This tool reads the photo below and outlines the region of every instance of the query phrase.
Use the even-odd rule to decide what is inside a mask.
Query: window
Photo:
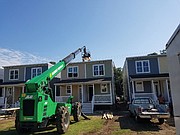
[[[136,92],[143,92],[144,91],[143,82],[141,81],[137,81],[136,84]]]
[[[67,85],[66,90],[66,94],[68,95],[72,95],[72,86],[71,85]]]
[[[145,60],[141,61],[136,61],[136,73],[150,73],[150,71],[149,60]]]
[[[68,77],[70,78],[74,77],[78,77],[78,67],[76,66],[72,67],[68,67]]]
[[[101,93],[107,93],[108,92],[107,88],[107,84],[101,84]]]
[[[42,67],[38,67],[36,68],[32,68],[31,71],[31,78],[32,78],[41,74],[42,74]]]
[[[100,64],[102,65],[93,65],[93,75],[96,76],[104,76],[104,64]]]
[[[9,80],[18,80],[19,78],[19,70],[17,69],[11,69],[9,72]]]

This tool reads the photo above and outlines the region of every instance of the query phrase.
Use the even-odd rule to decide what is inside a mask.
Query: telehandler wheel
[[[82,109],[81,111],[81,106],[80,102],[75,102],[74,106],[73,107],[74,111],[73,109],[73,117],[75,122],[79,122],[80,121],[81,113]]]
[[[63,134],[68,130],[70,123],[70,115],[67,108],[63,107],[59,107],[57,111],[56,123],[57,131],[58,133]]]
[[[16,130],[19,134],[24,132],[24,131],[20,126],[19,113],[20,113],[18,109],[16,112],[15,126]]]

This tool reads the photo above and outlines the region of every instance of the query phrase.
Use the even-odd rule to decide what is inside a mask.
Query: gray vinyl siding
[[[26,67],[26,80],[31,79],[31,69],[34,68],[38,67],[42,67],[42,73],[48,69],[48,65],[46,66],[36,66]]]
[[[18,68],[15,67],[13,68],[4,68],[4,82],[11,82],[24,81],[24,67],[16,67]],[[9,77],[9,71],[13,69],[18,69],[19,71],[18,80],[10,80]]]
[[[157,58],[143,58],[139,59],[127,60],[128,64],[128,69],[129,75],[136,75],[136,66],[135,61],[148,60],[149,60],[150,68],[150,73],[147,74],[159,74],[158,62]]]

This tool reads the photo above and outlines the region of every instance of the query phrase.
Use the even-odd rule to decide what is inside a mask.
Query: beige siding
[[[79,94],[78,89],[78,85],[73,85],[72,88],[73,102],[77,102],[78,100],[78,94],[79,96],[78,92]]]
[[[74,78],[75,79],[80,79],[85,78],[85,67],[84,63],[71,63],[65,68],[66,69],[62,71],[61,74],[61,79],[64,80],[68,79],[72,79],[73,78],[68,78],[67,74],[69,73],[67,71],[68,67],[75,66],[79,67],[78,68],[78,77]]]
[[[164,57],[160,57],[158,58],[159,64],[159,73],[168,73],[168,65],[167,58],[165,55]]]
[[[66,93],[66,86],[61,86],[60,89],[60,96],[67,96]]]
[[[110,86],[108,82],[107,87],[107,91],[109,92],[105,93],[101,93],[101,84],[94,84],[95,94],[96,95],[110,94]]]
[[[104,64],[105,71],[105,75],[103,77],[112,77],[112,60],[107,60],[103,61],[96,61],[87,63],[86,66],[87,78],[93,78],[94,77],[93,74],[93,65],[100,64]],[[103,76],[99,76],[101,77]]]

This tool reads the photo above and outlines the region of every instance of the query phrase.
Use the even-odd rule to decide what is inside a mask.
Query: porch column
[[[22,86],[22,93],[24,93],[24,86]]]
[[[56,101],[56,94],[57,86],[55,84],[55,103]]]
[[[82,83],[82,87],[81,91],[82,95],[81,94],[82,98],[81,96],[82,102],[83,103],[84,102],[83,99],[84,101],[83,96],[84,92],[83,94],[84,90],[84,85]]]
[[[156,94],[154,86],[154,82],[155,81],[151,80],[152,91],[155,95]]]
[[[13,85],[13,102],[12,102],[14,105],[14,94],[15,96],[14,92],[15,88]]]
[[[168,102],[170,102],[169,92],[168,85],[168,79],[166,79],[166,88],[167,94]]]
[[[6,97],[5,91],[5,87],[3,87],[3,97]]]
[[[132,87],[133,93],[132,98],[135,98],[135,94],[134,85],[134,81],[132,81]]]
[[[110,93],[111,97],[110,95],[111,99],[111,104],[112,102],[112,92],[111,83],[109,83],[110,87]]]
[[[93,85],[93,98],[95,94],[94,87],[94,83]]]

